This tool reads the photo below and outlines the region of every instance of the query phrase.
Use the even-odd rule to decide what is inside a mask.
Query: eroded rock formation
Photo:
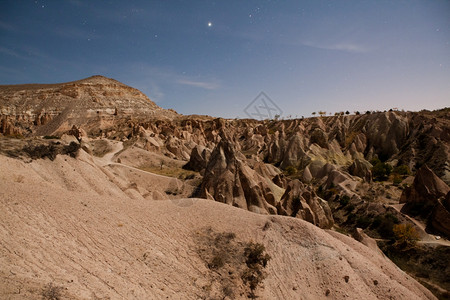
[[[435,230],[436,230],[450,238],[450,187],[437,176],[426,165],[418,170],[412,186],[406,189],[402,194],[400,199],[400,203],[405,203],[403,210],[410,214],[415,214],[428,215],[428,224]]]

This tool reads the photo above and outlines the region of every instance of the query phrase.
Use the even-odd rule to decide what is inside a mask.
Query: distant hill
[[[172,118],[177,115],[174,111],[162,109],[153,102],[144,94],[138,90],[112,79],[101,76],[94,76],[77,81],[55,84],[0,85],[0,133],[7,135],[49,135],[61,133],[70,129],[73,125],[84,126],[86,130],[93,128],[102,128],[127,119],[138,118],[142,119],[163,118]]]

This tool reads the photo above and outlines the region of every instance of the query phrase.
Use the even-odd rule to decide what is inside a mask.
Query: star
[[[207,25],[208,27],[212,27],[213,23],[212,25],[212,22],[208,22]]]

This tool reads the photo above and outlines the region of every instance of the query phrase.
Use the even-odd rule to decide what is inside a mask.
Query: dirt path
[[[114,162],[113,159],[114,156],[124,148],[123,143],[124,142],[116,141],[108,141],[113,149],[102,157],[96,157],[95,160],[100,166],[105,166],[110,164]]]
[[[402,207],[403,209],[404,204],[396,204],[394,205],[388,205],[392,207],[401,214],[412,222],[419,228],[418,232],[421,238],[422,239],[418,242],[424,244],[437,244],[450,247],[450,241],[441,238],[437,240],[435,235],[429,234],[426,231],[426,225],[422,222],[411,217],[401,212]]]
[[[93,156],[95,161],[99,166],[104,167],[110,165],[114,165],[124,167],[135,171],[153,175],[160,178],[169,179],[174,179],[175,177],[166,176],[147,171],[139,169],[135,167],[129,166],[129,165],[117,162],[113,159],[115,155],[124,149],[123,142],[117,141],[112,141],[108,140],[111,146],[112,150],[106,154],[102,157],[95,157]]]

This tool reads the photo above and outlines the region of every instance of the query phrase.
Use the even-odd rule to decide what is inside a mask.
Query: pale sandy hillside
[[[166,200],[157,201],[134,196],[119,186],[113,172],[90,162],[83,151],[78,159],[60,155],[53,161],[46,159],[26,162],[0,155],[0,299],[41,299],[50,282],[63,299],[245,299],[247,291],[241,282],[239,259],[232,258],[241,254],[243,244],[252,241],[264,244],[267,252],[272,258],[266,267],[267,277],[257,292],[261,299],[435,299],[431,293],[385,258],[357,241],[335,232],[323,230],[307,222],[290,217],[259,215],[213,201],[200,199]],[[222,246],[229,251],[224,255],[232,257],[224,262],[228,278],[220,278],[221,270],[208,267],[208,252]],[[230,233],[234,233],[232,241],[222,244],[216,241]]]

